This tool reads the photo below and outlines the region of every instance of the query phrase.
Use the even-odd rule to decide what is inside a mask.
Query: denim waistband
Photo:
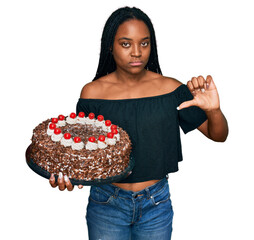
[[[114,198],[120,197],[127,198],[136,198],[140,196],[144,196],[148,198],[149,200],[150,196],[162,189],[165,185],[165,184],[169,184],[168,183],[167,177],[164,178],[152,185],[143,189],[143,190],[136,192],[131,191],[120,188],[112,184],[108,184],[99,186],[101,189],[109,193],[114,196]]]

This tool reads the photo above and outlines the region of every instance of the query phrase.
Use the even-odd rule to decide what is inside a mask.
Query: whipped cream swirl
[[[107,147],[107,143],[106,142],[98,141],[98,148],[103,149],[105,149]]]
[[[67,123],[70,124],[76,124],[77,122],[77,118],[71,118],[69,115],[66,120]]]
[[[84,143],[82,142],[77,143],[73,142],[71,146],[73,150],[80,150],[84,148]]]
[[[63,134],[61,133],[59,134],[55,134],[51,135],[51,137],[52,141],[57,142],[61,140],[63,136]]]
[[[77,123],[84,124],[85,126],[86,122],[86,118],[84,117],[79,117],[78,115],[77,119]]]
[[[59,127],[62,127],[66,125],[66,121],[64,120],[58,120],[57,124],[55,124]]]
[[[54,129],[52,129],[48,128],[47,131],[47,135],[52,136],[54,133]]]
[[[98,149],[98,144],[97,143],[88,141],[86,145],[86,149],[89,150],[94,150]]]
[[[103,131],[107,132],[111,132],[111,126],[106,126],[105,123],[102,127]]]
[[[73,140],[71,138],[69,139],[62,138],[61,140],[61,144],[65,146],[65,147],[72,146],[73,142]]]
[[[86,119],[86,124],[90,125],[94,125],[95,121],[95,119],[90,119],[88,116]]]
[[[120,141],[120,134],[118,133],[116,134],[114,134],[114,139],[115,137],[117,141]]]
[[[98,127],[103,127],[104,124],[105,126],[105,120],[99,121],[100,120],[95,120],[95,126]]]
[[[116,143],[116,138],[107,138],[106,140],[107,144],[111,145],[115,145]]]

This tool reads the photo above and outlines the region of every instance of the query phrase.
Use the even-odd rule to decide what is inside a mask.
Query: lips
[[[140,66],[144,63],[141,61],[133,61],[135,62],[130,62],[129,64],[134,67],[136,66]]]

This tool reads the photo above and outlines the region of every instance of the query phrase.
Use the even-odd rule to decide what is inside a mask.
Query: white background
[[[251,1],[218,0],[208,1],[189,0],[167,1],[128,0],[106,1],[27,0],[17,1],[8,0],[0,2],[0,34],[1,124],[1,217],[1,239],[88,239],[85,220],[85,215],[89,186],[80,191],[77,187],[71,192],[51,188],[46,179],[40,177],[28,168],[25,162],[25,151],[30,142],[33,128],[45,119],[74,111],[82,86],[93,79],[96,71],[100,49],[100,38],[105,21],[114,10],[123,6],[137,6],[149,15],[154,25],[157,38],[160,64],[164,75],[174,77],[185,83],[193,76],[212,74],[219,91],[222,109],[228,120],[230,131],[228,139],[225,143],[215,143],[205,138],[197,130],[182,136],[184,161],[180,165],[180,171],[170,175],[169,182],[175,215],[173,225],[173,239],[218,240],[253,240],[254,202],[253,186],[254,180],[253,133],[253,88],[254,46],[253,27],[254,17]]]

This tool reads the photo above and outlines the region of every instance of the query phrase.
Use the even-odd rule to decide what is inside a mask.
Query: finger
[[[57,186],[57,183],[56,183],[54,174],[51,174],[49,181],[50,185],[54,188]]]
[[[193,85],[195,90],[198,90],[199,89],[199,85],[198,81],[196,77],[193,77],[191,80],[191,81]]]
[[[199,87],[202,93],[203,92],[205,91],[205,85],[204,87],[205,83],[205,78],[204,80],[203,76],[198,76],[197,80],[198,80]]]
[[[83,185],[78,185],[78,188],[81,189],[83,188]]]
[[[211,85],[213,89],[214,87],[215,89],[215,85],[213,79],[211,75],[208,75],[206,79],[207,90]]]
[[[194,92],[195,90],[192,82],[190,81],[188,81],[187,84],[187,86],[190,91],[190,92]]]
[[[59,172],[58,181],[59,190],[61,191],[65,190],[66,187],[64,181],[62,172]]]
[[[68,177],[68,176],[65,175],[64,177],[64,181],[67,189],[68,191],[72,191],[74,188],[74,187],[71,183]]]
[[[184,102],[177,107],[177,110],[179,110],[190,107],[191,106],[196,106],[196,100],[194,99],[189,101]]]

